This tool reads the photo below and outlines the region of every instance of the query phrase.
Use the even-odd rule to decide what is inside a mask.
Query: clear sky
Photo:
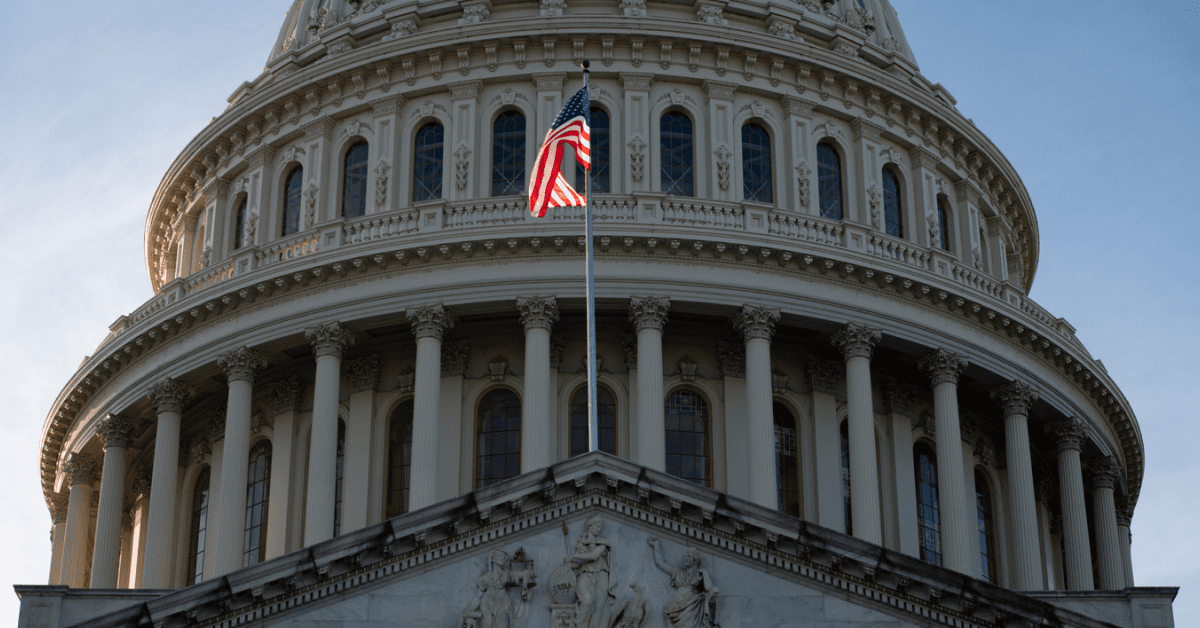
[[[1200,603],[1193,591],[1200,582],[1200,497],[1191,482],[1200,476],[1200,365],[1200,206],[1195,188],[1200,170],[1200,1],[893,0],[924,76],[947,87],[964,113],[999,146],[1024,180],[1040,220],[1041,260],[1031,297],[1070,323],[1131,401],[1146,442],[1147,468],[1132,527],[1135,577],[1139,585],[1181,585],[1175,608],[1177,626],[1200,625]],[[260,72],[286,11],[286,1],[108,2],[7,2],[0,37],[0,286],[5,297],[0,302],[0,409],[0,504],[0,625],[16,625],[18,601],[3,590],[13,583],[45,583],[48,571],[50,518],[40,492],[36,442],[52,402],[82,360],[106,335],[108,325],[152,296],[143,261],[143,224],[152,194],[170,163],[189,140],[224,108],[227,95]]]

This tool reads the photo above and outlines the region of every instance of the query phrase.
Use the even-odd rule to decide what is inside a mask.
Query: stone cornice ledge
[[[603,511],[615,519],[625,519],[728,560],[769,570],[773,575],[926,625],[986,628],[1018,621],[1024,625],[1105,628],[1106,624],[1050,604],[913,558],[599,452],[594,452],[336,538],[251,567],[77,624],[78,628],[154,626],[233,626],[292,612],[410,570],[423,574],[432,564],[475,553],[484,545],[502,543],[537,527],[551,528],[586,511]]]

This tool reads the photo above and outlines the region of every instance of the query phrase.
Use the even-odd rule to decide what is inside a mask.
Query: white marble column
[[[745,361],[747,410],[746,427],[748,451],[748,466],[749,500],[775,511],[778,507],[778,493],[776,467],[776,450],[773,415],[770,344],[776,322],[781,317],[778,308],[745,305],[733,318],[734,327],[743,335],[746,357]]]
[[[1066,584],[1068,590],[1090,591],[1094,589],[1091,554],[1085,507],[1085,499],[1080,458],[1080,453],[1084,432],[1082,424],[1074,416],[1046,425],[1047,431],[1053,434],[1056,439],[1058,448],[1059,489],[1062,512],[1062,528],[1065,551]]]
[[[305,333],[312,345],[316,361],[316,369],[307,480],[304,545],[310,546],[333,537],[336,499],[336,470],[340,373],[343,350],[354,343],[354,337],[340,322],[327,322]]]
[[[555,461],[555,437],[557,433],[553,420],[550,387],[550,336],[553,324],[559,319],[559,311],[555,297],[517,298],[516,303],[525,332],[525,352],[524,399],[521,429],[521,473],[547,467]]]
[[[183,404],[195,394],[195,388],[168,378],[150,391],[150,396],[158,412],[154,451],[146,544],[141,584],[142,588],[163,589],[172,587],[171,568],[175,536],[175,514],[178,489],[178,470],[180,427]]]
[[[414,381],[414,411],[409,513],[437,502],[438,441],[441,382],[441,352],[443,336],[453,325],[452,316],[439,304],[410,310],[407,315],[416,339],[416,363]]]
[[[1131,534],[1130,530],[1132,514],[1129,507],[1127,498],[1123,496],[1116,496],[1116,515],[1119,541],[1125,575],[1126,587],[1135,587],[1135,583],[1132,569],[1131,552]]]
[[[214,552],[215,577],[239,570],[243,564],[247,483],[251,422],[253,378],[256,372],[267,364],[257,352],[241,347],[219,356],[216,363],[225,371],[228,386],[224,434],[224,451],[217,498],[219,502],[214,524],[210,529],[212,543],[208,545]]]
[[[52,552],[48,584],[53,585],[60,584],[61,569],[68,514],[69,494],[56,493],[51,497],[53,522],[52,531]]]
[[[86,562],[88,537],[88,530],[91,520],[91,507],[92,485],[96,478],[98,462],[93,455],[73,453],[65,466],[64,471],[69,477],[70,488],[63,557],[59,583],[72,588],[82,588],[85,583],[88,566]]]
[[[921,359],[919,367],[931,377],[934,398],[937,469],[943,562],[944,567],[966,574],[973,574],[974,557],[978,553],[977,538],[977,514],[974,494],[968,502],[965,483],[960,421],[957,396],[957,386],[960,372],[968,363],[964,356],[940,349]]]
[[[644,297],[631,297],[629,320],[634,323],[637,337],[637,416],[638,459],[633,462],[657,471],[665,472],[665,402],[663,386],[662,336],[670,305],[670,298]]]
[[[871,380],[870,364],[874,346],[881,338],[881,330],[851,322],[833,334],[832,343],[842,351],[845,362],[847,395],[848,429],[853,535],[874,544],[882,545],[881,511],[874,423],[873,396]]]
[[[1030,591],[1042,588],[1042,567],[1028,428],[1028,415],[1031,404],[1038,398],[1037,392],[1021,381],[1013,381],[990,392],[991,398],[998,402],[1004,415],[1008,497],[1012,566],[1010,580],[1011,588],[1022,591]]]
[[[1093,513],[1096,537],[1096,557],[1098,565],[1099,589],[1107,591],[1122,590],[1126,587],[1124,563],[1120,546],[1120,542],[1114,497],[1114,484],[1119,477],[1121,469],[1116,459],[1110,456],[1089,462],[1088,469],[1091,481]]]
[[[93,554],[90,588],[117,588],[120,561],[123,497],[130,437],[135,425],[133,420],[110,413],[98,426],[97,432],[104,441],[104,457]]]

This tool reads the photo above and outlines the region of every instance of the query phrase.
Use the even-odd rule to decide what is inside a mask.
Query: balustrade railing
[[[919,248],[903,241],[872,233],[866,240],[866,248],[868,253],[877,257],[893,260],[923,270],[930,270],[931,254],[927,249]]]
[[[593,200],[593,221],[598,222],[614,221],[627,222],[634,222],[637,218],[637,205],[632,201],[610,200]],[[552,208],[547,215],[554,220],[585,220],[585,207],[579,207],[570,207]]]
[[[234,277],[235,265],[231,262],[209,269],[203,270],[189,277],[184,285],[184,294],[189,295],[212,286],[222,283]]]
[[[308,234],[297,238],[267,247],[256,253],[257,267],[265,267],[280,262],[301,257],[315,253],[320,250],[320,239],[318,234]]]
[[[418,232],[419,212],[406,212],[399,214],[380,216],[373,216],[343,225],[343,243],[348,245],[393,237]]]
[[[143,320],[149,317],[166,306],[168,302],[168,295],[165,293],[160,293],[135,310],[128,316],[130,323],[126,328]]]
[[[840,224],[829,222],[809,216],[790,215],[777,212],[773,212],[770,216],[768,222],[768,230],[770,234],[833,246],[842,246],[842,237],[844,229]]]
[[[466,205],[450,207],[445,210],[445,228],[461,228],[481,226],[491,226],[525,221],[529,213],[527,203],[517,202],[504,202]]]
[[[996,298],[1001,298],[1003,290],[1001,286],[983,273],[968,268],[955,262],[951,267],[951,275],[957,282],[985,293]]]
[[[708,226],[728,229],[745,230],[745,221],[744,210],[736,207],[709,205],[698,203],[690,203],[671,201],[663,201],[662,206],[663,222],[671,224],[694,226]]]

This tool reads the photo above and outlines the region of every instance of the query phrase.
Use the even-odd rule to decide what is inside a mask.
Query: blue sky
[[[1100,358],[1133,405],[1145,439],[1148,465],[1133,525],[1135,575],[1139,585],[1183,586],[1175,605],[1177,626],[1200,625],[1200,604],[1192,592],[1200,582],[1200,500],[1190,481],[1200,475],[1200,420],[1200,307],[1200,206],[1195,189],[1200,137],[1200,2],[893,0],[924,75],[956,96],[959,109],[993,140],[1021,175],[1038,212],[1042,257],[1031,297],[1071,323],[1094,356]],[[17,599],[2,589],[13,583],[44,583],[48,569],[50,519],[42,500],[37,472],[37,437],[56,394],[117,318],[152,296],[142,257],[144,216],[155,188],[177,152],[224,107],[228,94],[260,72],[286,10],[285,1],[170,3],[131,0],[118,4],[73,1],[8,4],[0,31],[0,241],[0,323],[7,332],[0,337],[0,471],[8,481],[1,483],[0,550],[0,625],[16,625]]]

